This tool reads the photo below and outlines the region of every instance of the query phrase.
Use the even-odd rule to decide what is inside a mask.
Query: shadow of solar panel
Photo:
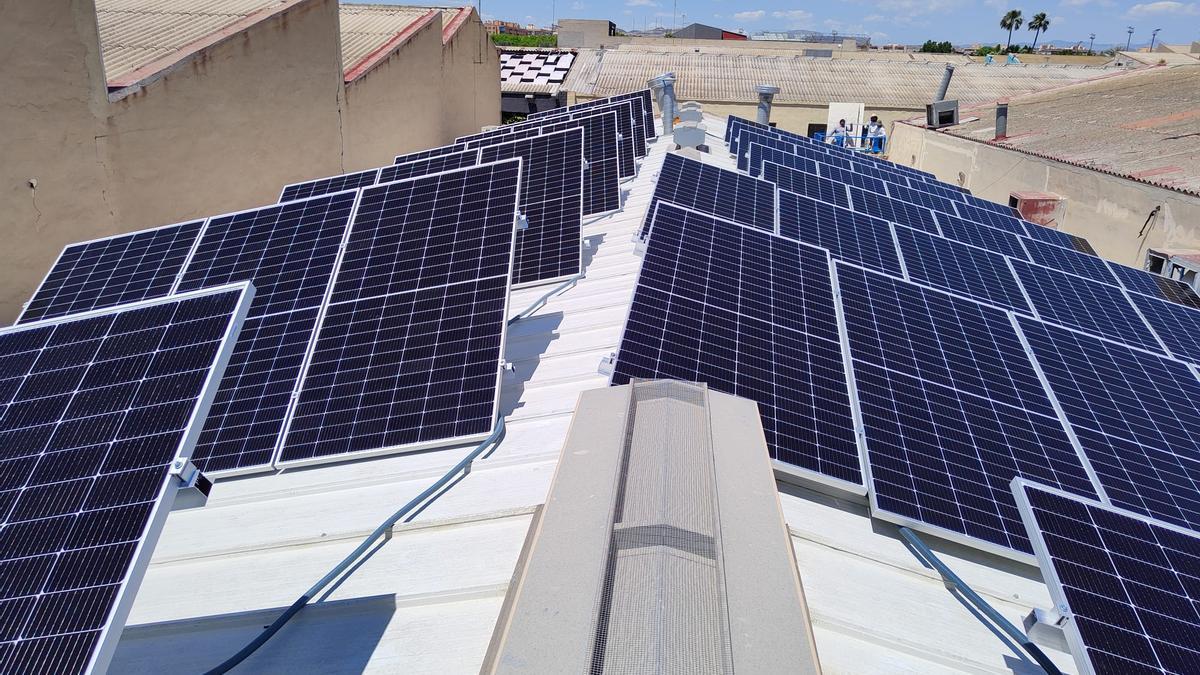
[[[800,195],[781,190],[778,195],[779,217],[779,235],[828,249],[833,257],[853,262],[897,276],[903,275],[890,224],[885,221],[844,209]]]
[[[1013,477],[1024,476],[1089,496],[1097,495],[1083,464],[1068,436],[1007,312],[835,261],[836,278],[849,346],[857,401],[862,420],[873,511],[881,517],[1005,555],[1032,552],[1008,487]]]
[[[1015,276],[1002,255],[902,226],[896,226],[896,235],[909,280],[1003,308],[1032,315],[1032,311]]]
[[[1013,487],[1055,606],[1069,619],[1063,627],[1080,673],[1166,673],[1183,675],[1200,671],[1200,612],[1194,599],[1200,580],[1200,534],[1032,484],[1015,481]]]
[[[385,183],[472,166],[479,163],[479,150],[466,150],[461,152],[451,153],[438,156],[385,167],[379,170],[378,183]]]
[[[673,154],[666,154],[642,228],[644,234],[658,202],[666,202],[773,233],[775,229],[775,213],[774,184]]]
[[[253,280],[257,293],[191,459],[204,472],[241,472],[269,467],[289,410],[303,364],[356,200],[356,192],[340,193],[212,218],[179,282],[179,290],[188,291],[242,280]]]
[[[944,213],[937,213],[936,216],[942,235],[949,239],[968,244],[1022,260],[1028,260],[1028,255],[1022,244],[1022,238],[1010,232],[969,221]]]
[[[935,234],[940,234],[934,214],[930,209],[891,198],[885,195],[874,193],[852,186],[847,186],[851,197],[850,207],[855,211],[877,217],[895,223]]]
[[[1154,334],[1122,290],[1118,287],[1093,281],[1089,279],[1019,261],[1014,259],[1011,264],[1040,319],[1158,352],[1165,351]]]
[[[285,186],[277,203],[281,203],[354,189],[375,184],[379,175],[380,169],[371,169],[365,171],[334,176]]]
[[[1110,502],[1118,506],[1192,529],[1200,527],[1200,427],[1200,382],[1185,363],[1033,320],[1020,319],[1020,325],[1045,376]]]
[[[779,190],[790,192],[848,209],[850,205],[846,190],[846,186],[813,174],[767,162],[763,166],[763,180],[777,186]]]
[[[0,514],[0,563],[3,593],[0,629],[0,671],[11,673],[105,671],[179,483],[169,474],[174,460],[187,457],[254,290],[240,284],[0,330],[0,458]]]
[[[1120,282],[1123,287],[1132,292],[1159,298],[1190,307],[1200,308],[1200,297],[1191,286],[1181,281],[1116,263],[1111,261],[1107,261],[1108,266]]]
[[[657,209],[634,296],[617,355],[612,382],[622,385],[634,378],[667,378],[705,382],[715,390],[756,400],[772,457],[801,470],[816,480],[862,495],[862,481],[829,278],[828,255],[822,250],[660,201]]]
[[[494,428],[516,225],[522,161],[515,159],[364,189],[277,462],[281,467],[480,440]]]
[[[205,222],[201,220],[70,245],[65,248],[24,309],[17,322],[19,324],[133,302],[169,293]]]

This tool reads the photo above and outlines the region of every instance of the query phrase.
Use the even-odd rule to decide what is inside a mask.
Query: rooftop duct
[[[947,63],[943,75],[935,100],[935,102],[945,101],[955,68],[952,64]]]
[[[707,390],[705,386],[671,381],[650,381],[587,391],[581,395],[547,500],[532,525],[481,672],[486,673],[791,673],[819,673],[809,618],[755,402]]]
[[[667,72],[648,81],[658,100],[662,118],[662,135],[669,135],[673,129],[675,114],[675,97],[673,85],[676,80],[674,73]]]
[[[780,87],[772,85],[760,85],[756,87],[759,98],[757,110],[757,123],[765,125],[769,124],[771,109],[774,95],[780,92]]]

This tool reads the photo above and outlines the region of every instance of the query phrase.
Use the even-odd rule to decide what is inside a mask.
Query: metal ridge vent
[[[807,610],[755,402],[708,390],[704,385],[661,380],[583,392],[546,502],[533,521],[481,672],[486,673],[645,673],[820,672]]]

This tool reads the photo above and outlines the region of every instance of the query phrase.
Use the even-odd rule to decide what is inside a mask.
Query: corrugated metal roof
[[[557,93],[568,74],[575,59],[575,52],[570,50],[514,50],[504,49],[501,54],[501,91],[507,93],[541,93],[552,94]]]
[[[372,55],[431,11],[440,11],[442,28],[449,26],[465,7],[456,7],[364,4],[342,3],[339,10],[343,71],[348,74]]]
[[[1191,192],[1200,192],[1200,95],[1200,65],[1146,69],[1052,91],[1020,97],[1009,101],[1008,139],[998,145],[1155,184]],[[994,138],[994,117],[981,114],[982,119],[946,130],[952,134],[989,142]]]
[[[188,45],[262,11],[286,7],[287,0],[154,0],[96,0],[97,18],[107,81],[115,82],[158,59],[184,50]]]
[[[756,102],[755,85],[769,83],[782,87],[775,99],[777,103],[805,103],[825,105],[831,101],[854,100],[876,107],[922,109],[939,87],[945,64],[886,61],[823,59],[794,56],[769,56],[727,52],[699,53],[680,51],[607,50],[583,49],[578,56],[565,85],[567,89],[588,97],[604,97],[644,87],[647,79],[672,70],[677,76],[675,91],[680,100],[735,102]],[[957,67],[948,95],[966,104],[979,103],[1088,79],[1109,72],[1095,67],[961,64]]]

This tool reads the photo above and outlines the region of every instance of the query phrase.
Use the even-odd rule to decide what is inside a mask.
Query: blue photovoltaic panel
[[[767,231],[775,231],[775,213],[774,184],[733,171],[729,171],[675,154],[666,154],[643,227],[645,233],[657,202],[667,202]]]
[[[753,143],[759,145],[791,154],[796,154],[796,145],[768,134],[759,133],[755,130],[746,129],[739,132],[738,139],[739,153],[736,158],[738,170],[747,172],[753,176],[758,176],[761,172],[761,163],[753,166],[750,160],[750,151]]]
[[[728,146],[731,141],[739,130],[743,128],[748,128],[761,131],[775,129],[768,124],[761,124],[755,121],[749,120],[732,115],[728,115],[725,131],[724,140]]]
[[[906,179],[908,188],[919,191],[935,195],[954,202],[961,202],[965,200],[964,194],[959,187],[935,181],[910,176]]]
[[[962,194],[962,200],[967,204],[1001,215],[1008,217],[1020,218],[1020,214],[1013,208],[1007,205],[980,198],[970,194]]]
[[[921,206],[943,213],[951,214],[955,213],[954,201],[937,195],[913,189],[896,182],[887,182],[887,193],[890,197]]]
[[[1019,236],[1007,231],[968,221],[948,214],[938,213],[936,215],[942,235],[947,238],[1023,260],[1027,260],[1028,256]]]
[[[191,459],[197,467],[206,472],[240,471],[269,466],[286,419],[318,317],[351,216],[357,193],[344,192],[211,219],[179,283],[179,290],[186,291],[251,279],[256,287],[255,297]]]
[[[814,247],[660,202],[615,364],[613,383],[624,384],[632,378],[670,378],[704,382],[715,390],[752,399],[758,404],[771,457],[847,484],[861,494],[862,476],[855,441],[831,289],[827,253]]]
[[[845,185],[836,182],[813,174],[768,162],[763,165],[763,180],[777,186],[779,190],[802,195],[827,203],[848,209],[850,205]]]
[[[1168,301],[1135,293],[1128,295],[1142,315],[1174,356],[1192,363],[1200,364],[1200,310]]]
[[[401,164],[437,156],[459,152],[464,149],[459,145],[446,145],[397,156],[394,161],[395,164]]]
[[[169,293],[204,224],[202,220],[72,245],[66,247],[25,308],[17,323],[24,323],[137,301]]]
[[[891,225],[885,221],[837,207],[829,203],[781,190],[779,194],[779,235],[828,249],[833,257],[853,262],[898,276],[903,274],[895,244],[892,237]]]
[[[756,143],[752,143],[748,146],[750,175],[761,177],[762,168],[767,161],[779,165],[813,174],[817,173],[817,164],[814,160],[795,154],[791,154]]]
[[[1200,528],[1200,387],[1200,382],[1185,363],[1023,317],[1019,323],[1045,376],[1110,502],[1115,505],[1191,529]]]
[[[1070,249],[1094,256],[1098,255],[1094,249],[1087,240],[1081,237],[1030,222],[1024,221],[1024,225],[1029,236],[1034,239],[1042,242]]]
[[[626,101],[616,107],[610,106],[603,106],[571,113],[569,117],[573,120],[581,120],[611,113],[614,117],[617,129],[618,161],[619,177],[624,178],[630,178],[636,175],[636,161],[637,153],[636,136],[633,126],[633,112],[631,102]]]
[[[652,112],[647,116],[643,108],[644,103],[641,97],[632,97],[619,100],[611,100],[606,103],[590,102],[573,106],[569,109],[571,114],[576,114],[584,112],[606,111],[623,104],[629,104],[631,108],[635,153],[637,157],[644,157],[647,152],[646,140],[654,137]]]
[[[289,465],[475,440],[494,428],[520,184],[521,162],[515,159],[364,189],[277,463]]]
[[[1068,619],[1064,627],[1080,673],[1123,674],[1138,673],[1185,675],[1200,672],[1200,556],[1200,534],[1177,528],[1088,500],[1018,481],[1013,487],[1055,607]]]
[[[1017,235],[1028,235],[1027,231],[1022,220],[1018,218],[1001,214],[966,203],[955,203],[955,208],[959,216],[970,221],[1005,230]]]
[[[639,121],[641,117],[640,103],[638,99],[628,99],[621,101],[613,102],[603,105],[571,109],[570,118],[578,118],[589,114],[612,111],[618,113],[618,125],[619,133],[624,137],[623,142],[629,142],[633,157],[645,157],[647,150],[644,123]]]
[[[472,166],[478,163],[479,150],[467,150],[414,161],[382,168],[379,172],[378,183],[386,183],[436,173]]]
[[[280,203],[308,198],[362,187],[375,184],[379,173],[379,168],[365,171],[334,176],[306,182],[288,185],[284,188],[278,201]]]
[[[643,132],[643,137],[648,140],[656,136],[653,108],[649,89],[641,90],[576,104],[572,106],[534,113],[529,115],[526,119],[533,120],[540,120],[548,117],[606,106],[624,101],[631,101],[636,105],[635,114],[640,112],[641,117],[639,124]]]
[[[1008,485],[1015,476],[1027,477],[1088,496],[1096,495],[1084,466],[1061,423],[1006,312],[842,263],[835,263],[865,441],[874,510],[907,524],[932,526],[938,534],[963,536],[1013,551],[1032,552]]]
[[[1200,308],[1200,297],[1193,288],[1184,282],[1130,267],[1109,261],[1108,265],[1123,287],[1130,291],[1171,301],[1185,306]]]
[[[1117,285],[1117,280],[1104,260],[1099,257],[1032,240],[1026,240],[1024,244],[1031,261],[1040,266],[1069,273],[1103,283]]]
[[[594,215],[616,211],[621,207],[620,184],[620,154],[617,139],[617,113],[612,111],[596,113],[582,118],[546,124],[541,127],[543,135],[575,128],[584,128],[584,154],[587,164],[584,174],[584,215]]]
[[[540,125],[520,127],[505,127],[476,135],[465,141],[460,141],[460,149],[477,149],[488,145],[539,136],[543,132]]]
[[[857,212],[864,213],[892,222],[936,234],[940,233],[933,212],[929,209],[858,188],[849,185],[849,192],[851,196],[851,208]]]
[[[575,128],[530,139],[485,147],[481,151],[481,162],[488,163],[520,157],[522,161],[520,204],[528,226],[517,233],[516,251],[513,263],[513,284],[523,284],[557,279],[580,273],[581,268],[583,176],[583,129]]]
[[[238,285],[0,330],[0,446],[3,450],[0,466],[0,590],[0,671],[7,673],[56,673],[104,672],[162,525],[179,483],[169,474],[176,458],[187,458],[230,347],[252,291]]]
[[[1031,310],[1022,292],[1021,287],[1008,265],[1003,255],[902,226],[896,226],[897,239],[910,280],[1004,308],[1031,314]]]
[[[886,191],[883,180],[851,170],[843,169],[831,164],[820,164],[816,172],[823,177],[837,182],[855,186],[863,189],[882,194]]]
[[[1012,264],[1034,308],[1041,319],[1157,352],[1164,350],[1148,326],[1122,291],[1116,287],[1013,259]]]

